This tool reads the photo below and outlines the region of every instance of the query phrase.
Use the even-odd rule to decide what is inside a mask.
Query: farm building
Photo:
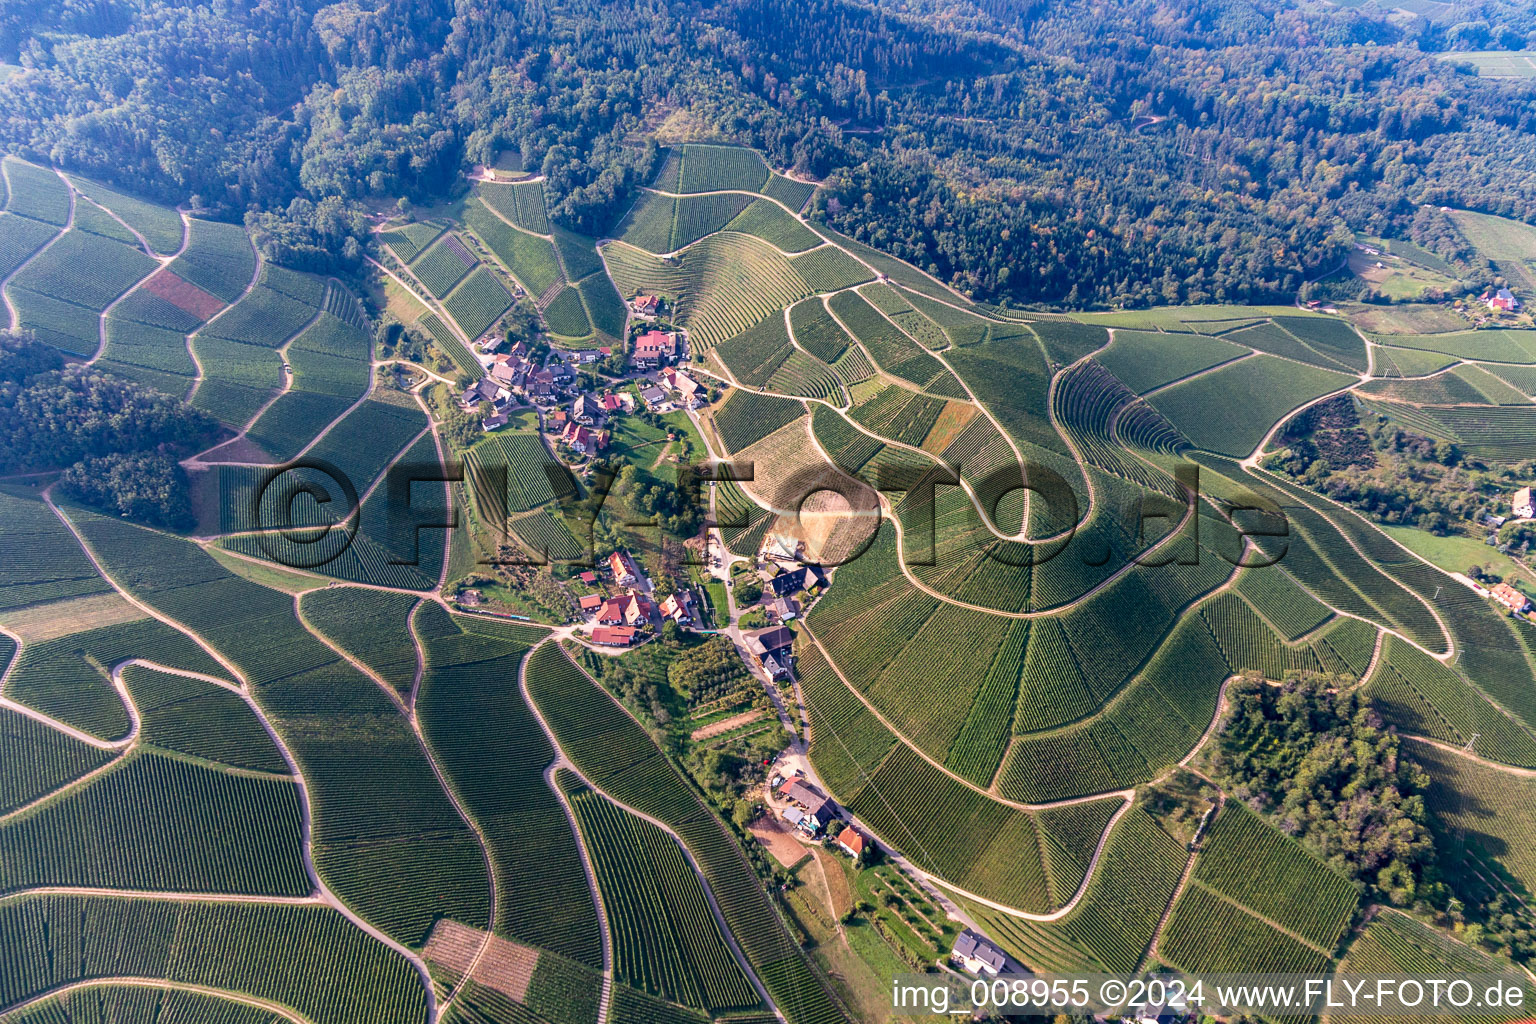
[[[623,585],[631,584],[637,582],[641,576],[633,560],[626,552],[616,550],[610,554],[608,562],[616,583]]]
[[[838,808],[835,803],[812,786],[798,778],[790,778],[780,785],[780,796],[800,806],[804,813],[800,823],[803,829],[814,834],[827,825],[836,820]]]
[[[615,627],[599,626],[592,630],[592,643],[607,646],[628,647],[634,643],[636,630],[630,627],[620,626]]]
[[[803,566],[799,568],[781,573],[768,581],[768,588],[778,597],[789,597],[806,590],[825,585],[825,578],[817,568],[810,566]]]
[[[849,825],[837,836],[836,845],[851,857],[856,860],[861,857],[865,847],[865,838]]]
[[[595,572],[591,570],[586,570],[578,574],[578,579],[582,582],[591,585],[597,583],[597,576]]]
[[[788,627],[781,625],[746,634],[746,647],[761,667],[773,678],[787,677],[792,667],[792,649],[794,634]]]
[[[1533,500],[1532,487],[1526,487],[1517,491],[1512,499],[1513,513],[1516,518],[1536,518],[1536,500]]]
[[[579,600],[580,609],[584,612],[591,612],[601,608],[604,603],[604,598],[598,594],[583,595]]]
[[[977,975],[997,975],[1006,964],[1006,957],[998,950],[973,932],[964,931],[957,937],[953,949],[953,954],[967,972]]]
[[[637,365],[646,366],[658,366],[675,358],[677,351],[677,335],[653,330],[640,335],[636,340],[632,358]]]
[[[676,392],[682,405],[690,409],[699,407],[704,402],[704,393],[701,385],[686,373],[668,367],[658,375],[660,383],[669,390]]]
[[[793,620],[798,615],[798,606],[793,599],[786,597],[776,597],[769,607],[782,623]]]
[[[1507,583],[1501,583],[1492,587],[1490,593],[1493,598],[1511,611],[1519,614],[1531,610],[1532,602],[1521,592]]]
[[[780,796],[784,798],[798,803],[805,804],[823,799],[823,795],[813,786],[798,778],[792,777],[784,780],[779,787]]]

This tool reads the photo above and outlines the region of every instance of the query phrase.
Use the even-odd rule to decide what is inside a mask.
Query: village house
[[[625,602],[623,596],[615,596],[604,599],[595,617],[595,621],[604,625],[625,625]]]
[[[591,426],[601,426],[605,416],[600,402],[592,395],[584,393],[575,398],[571,411],[571,417],[580,423]]]
[[[668,367],[658,374],[661,384],[678,395],[679,401],[685,408],[694,409],[704,404],[704,391],[699,383],[683,371]]]
[[[667,395],[658,387],[651,384],[640,385],[639,392],[640,396],[649,408],[656,409],[667,402]]]
[[[621,626],[615,627],[599,626],[593,629],[591,637],[594,644],[619,647],[628,647],[634,643],[636,632],[633,628]]]
[[[768,581],[767,585],[776,597],[790,597],[800,592],[825,585],[825,576],[814,566],[801,566],[801,567],[783,572]]]
[[[1507,583],[1500,583],[1491,588],[1490,593],[1493,598],[1509,610],[1517,614],[1522,614],[1532,609],[1532,603],[1523,593]]]
[[[499,390],[496,382],[490,378],[482,378],[467,388],[459,397],[459,405],[466,410],[474,409],[481,401],[493,402],[497,399]]]
[[[483,432],[491,432],[501,428],[507,426],[509,422],[509,416],[504,412],[497,412],[481,420],[481,424]]]
[[[598,594],[590,594],[579,597],[579,605],[582,612],[585,613],[593,612],[602,607],[605,601],[602,595]]]
[[[1481,298],[1490,310],[1508,312],[1514,312],[1520,308],[1520,304],[1508,288],[1501,288],[1494,291],[1485,292]]]
[[[610,554],[608,562],[616,583],[620,585],[626,585],[638,582],[640,573],[633,560],[626,552],[616,550]]]
[[[1533,491],[1531,487],[1526,487],[1517,491],[1514,495],[1512,501],[1514,517],[1523,519],[1536,518],[1536,500],[1533,500]]]
[[[654,317],[660,312],[661,300],[657,295],[637,295],[630,303],[631,310],[638,315],[648,317]]]
[[[601,400],[601,405],[602,409],[605,414],[612,414],[620,411],[624,409],[624,405],[620,396],[612,394],[605,394]]]
[[[769,607],[772,612],[777,616],[780,622],[787,622],[793,620],[797,615],[799,610],[797,603],[791,598],[779,597],[774,599]]]
[[[794,634],[788,627],[781,625],[745,634],[746,647],[763,670],[772,678],[783,678],[789,676],[792,668],[792,650]]]
[[[661,602],[660,609],[662,614],[682,627],[690,627],[695,625],[694,600],[690,592],[683,590],[670,595]]]
[[[865,838],[850,826],[843,829],[836,839],[836,845],[851,857],[856,860],[860,859],[865,848]]]
[[[656,367],[675,358],[677,349],[676,334],[653,330],[636,337],[632,358],[635,363],[640,366]]]
[[[956,939],[953,949],[953,956],[967,972],[979,976],[996,976],[1006,964],[1006,957],[997,949],[972,932],[964,930]]]
[[[582,454],[597,453],[606,446],[608,435],[606,431],[592,429],[572,420],[566,424],[561,434],[561,441],[573,451]]]
[[[650,625],[656,612],[655,603],[643,594],[630,593],[617,597],[609,598],[604,607],[600,621],[607,622],[612,615],[617,614],[619,621],[628,626],[638,628]]]

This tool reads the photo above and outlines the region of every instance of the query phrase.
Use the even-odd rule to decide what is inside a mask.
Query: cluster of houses
[[[579,606],[591,629],[590,638],[594,644],[613,647],[631,647],[647,632],[670,620],[685,629],[697,628],[701,620],[698,600],[691,590],[683,589],[667,596],[658,603],[650,594],[650,584],[628,552],[614,551],[607,560],[607,569],[618,592],[611,595],[593,593],[579,598]],[[589,585],[599,584],[597,572],[585,571],[577,578]]]
[[[482,421],[483,430],[490,431],[506,425],[509,419],[514,397],[541,406],[556,406],[577,387],[577,377],[572,365],[563,358],[553,356],[541,367],[530,357],[526,343],[520,341],[507,352],[495,352],[486,366],[487,375],[468,387],[459,397],[459,405],[466,410],[473,410],[483,403],[489,403],[492,411]]]
[[[580,392],[572,403],[569,413],[559,411],[551,415],[551,427],[559,427],[559,441],[573,452],[584,455],[598,453],[606,447],[611,434],[606,427],[609,417],[627,409],[621,396],[609,393],[601,396]]]

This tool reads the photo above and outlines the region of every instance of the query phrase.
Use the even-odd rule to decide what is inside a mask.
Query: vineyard
[[[759,192],[765,186],[769,171],[762,158],[755,150],[736,147],[696,144],[688,144],[682,147],[680,172],[675,192],[694,193],[733,189]]]
[[[629,814],[578,783],[567,791],[583,839],[592,856],[612,931],[616,974],[630,986],[671,1001],[717,1013],[724,1010],[756,1008],[760,1000],[733,957],[713,917],[702,888],[674,839],[660,828]]]
[[[1033,922],[1013,917],[962,899],[962,904],[1008,952],[1028,966],[1038,970],[1064,972],[1082,971],[1129,972],[1136,969],[1152,940],[1163,913],[1171,901],[1188,856],[1185,850],[1142,810],[1132,809],[1112,829],[1096,872],[1082,904],[1057,922]]]
[[[1094,360],[1120,379],[1131,391],[1140,394],[1246,354],[1245,348],[1220,339],[1194,335],[1176,335],[1121,330],[1117,332],[1114,343],[1094,356]]]
[[[676,304],[676,320],[689,329],[690,345],[701,352],[771,317],[782,318],[782,309],[809,294],[805,283],[786,257],[753,236],[730,232],[706,236],[677,256],[664,260],[621,242],[605,247],[605,259],[616,284],[625,297],[648,292],[672,298]]]
[[[563,286],[544,310],[545,321],[552,333],[569,338],[580,338],[589,335],[592,329],[578,289],[570,286]]]
[[[1247,455],[1267,433],[1270,426],[1301,404],[1352,384],[1355,378],[1340,372],[1301,365],[1269,355],[1258,355],[1227,365],[1169,388],[1150,399],[1152,405],[1195,444],[1210,450],[1239,457]]]
[[[57,801],[10,820],[0,830],[0,889],[10,891],[47,885],[287,896],[306,896],[311,888],[302,863],[299,794],[292,780],[273,781],[233,775],[150,753],[133,756]]]
[[[1331,962],[1327,954],[1278,930],[1268,922],[1198,884],[1187,885],[1159,939],[1159,954],[1164,960],[1182,970],[1192,972],[1323,973]]]
[[[785,929],[743,854],[722,823],[706,810],[642,729],[553,644],[546,644],[531,655],[526,677],[529,692],[568,757],[588,780],[604,793],[662,821],[674,831],[695,860],[720,905],[723,916],[753,968],[791,1024],[817,1024],[844,1020]]]
[[[783,426],[805,414],[805,406],[795,401],[736,389],[732,391],[724,403],[713,411],[712,420],[721,440],[729,452],[738,452]]]
[[[551,230],[546,215],[542,184],[537,182],[519,183],[501,183],[477,182],[474,188],[475,194],[491,208],[518,227],[535,234],[547,234]]]
[[[554,244],[544,237],[514,228],[482,204],[473,201],[466,204],[464,210],[465,224],[491,251],[532,296],[538,296],[563,279]]]
[[[1340,973],[1350,975],[1411,975],[1453,978],[1477,975],[1503,975],[1513,984],[1524,989],[1523,1007],[1528,1008],[1534,993],[1527,978],[1515,972],[1506,964],[1481,951],[1455,940],[1401,912],[1386,910],[1374,917],[1350,947],[1348,955],[1340,966]],[[1510,1009],[1501,1011],[1490,1009],[1480,1013],[1447,1014],[1443,1019],[1460,1024],[1500,1024],[1528,1016],[1528,1009]],[[1361,1024],[1368,1020],[1383,1020],[1382,1016],[1331,1012],[1328,1018],[1331,1024]],[[1405,1017],[1388,1017],[1389,1021],[1404,1021]]]
[[[1498,874],[1511,878],[1528,891],[1536,879],[1536,849],[1533,823],[1525,812],[1536,793],[1536,781],[1529,777],[1517,777],[1425,743],[1404,744],[1405,752],[1429,773],[1431,782],[1425,798],[1431,812],[1431,824],[1446,846],[1449,858],[1465,860],[1469,869],[1488,876],[1487,864],[1498,865]]]
[[[405,959],[363,933],[334,909],[320,905],[279,906],[250,903],[188,902],[72,895],[28,895],[0,904],[0,939],[13,954],[0,983],[0,1002],[9,1007],[69,984],[92,978],[150,978],[250,995],[288,1007],[317,1024],[415,1024],[425,1017],[425,995],[416,972]]]
[[[188,220],[187,246],[167,268],[176,276],[227,303],[236,301],[256,275],[256,258],[249,239],[241,228],[231,225],[192,218]]]
[[[1360,899],[1349,881],[1331,872],[1298,842],[1286,836],[1236,800],[1228,800],[1207,832],[1193,879],[1321,948],[1330,951],[1337,945]]]
[[[381,677],[403,696],[408,694],[413,684],[417,665],[408,619],[419,600],[409,595],[354,588],[328,588],[309,592],[301,599],[299,610],[305,620],[327,638]]]
[[[856,293],[844,292],[832,297],[829,302],[830,311],[837,319],[865,348],[877,364],[887,372],[933,394],[959,398],[965,397],[965,391],[953,374]]]
[[[248,770],[288,776],[289,766],[244,699],[229,689],[205,680],[135,664],[123,668],[123,679],[138,706],[142,720],[142,736],[157,748],[173,751]]]
[[[474,267],[476,260],[459,239],[451,233],[446,233],[411,262],[411,271],[426,289],[436,298],[441,299],[448,295],[456,284]]]
[[[467,276],[442,303],[444,307],[467,337],[474,339],[483,335],[512,303],[512,296],[498,278],[484,266],[480,266]],[[552,322],[552,330],[556,325]]]
[[[762,199],[752,201],[722,229],[754,235],[783,252],[801,252],[821,244],[820,239],[787,213],[776,203]],[[789,203],[793,208],[798,209],[799,204]]]
[[[475,493],[476,503],[488,521],[499,522],[509,515],[539,507],[556,499],[558,483],[562,495],[569,487],[543,443],[535,434],[502,431],[489,436],[466,452],[465,461]],[[487,491],[495,479],[494,473],[504,466],[506,474],[506,490],[504,494]]]
[[[132,658],[141,657],[167,667],[222,677],[226,675],[219,665],[188,638],[153,618],[137,618],[27,645],[13,665],[5,682],[4,694],[61,721],[103,739],[112,740],[128,734],[131,724],[125,708],[107,677],[111,669]]]
[[[379,685],[340,659],[299,624],[291,597],[240,579],[192,544],[73,508],[69,516],[115,577],[140,599],[201,635],[240,670],[252,687],[255,700],[289,748],[307,782],[313,813],[314,861],[326,884],[366,919],[401,942],[419,943],[437,915],[472,923],[484,923],[489,909],[483,859],[475,838],[445,796],[417,740]]]
[[[69,188],[62,177],[48,169],[8,156],[2,162],[8,197],[5,209],[10,213],[36,221],[61,227],[69,222],[70,204]]]
[[[496,934],[536,944],[592,967],[601,967],[602,944],[596,912],[571,825],[543,774],[555,754],[522,697],[518,684],[518,670],[527,649],[543,637],[541,629],[490,620],[453,617],[433,602],[418,607],[411,623],[423,646],[426,664],[418,706],[425,738],[470,816],[485,837],[496,890]]]

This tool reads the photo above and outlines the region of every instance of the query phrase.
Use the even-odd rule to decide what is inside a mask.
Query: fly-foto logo
[[[1288,522],[1279,504],[1260,494],[1244,492],[1202,496],[1198,465],[1177,465],[1161,489],[1148,489],[1115,503],[1102,493],[1086,504],[1064,476],[1047,465],[1024,464],[973,477],[937,462],[929,466],[882,464],[869,473],[824,463],[772,478],[770,488],[781,533],[804,536],[807,516],[825,516],[826,498],[833,495],[845,537],[835,556],[810,559],[826,566],[844,565],[867,553],[887,523],[899,532],[902,559],[910,568],[937,565],[948,537],[967,536],[979,540],[977,560],[1024,575],[1059,558],[1075,558],[1088,567],[1192,565],[1209,553],[1243,568],[1275,564],[1287,552]],[[635,514],[626,502],[609,502],[618,473],[600,464],[584,484],[564,464],[551,460],[531,469],[544,474],[554,509],[576,541],[580,555],[556,557],[512,533],[507,524],[517,512],[508,495],[529,491],[529,484],[498,463],[397,463],[362,496],[340,468],[321,459],[304,459],[266,471],[246,496],[245,519],[268,558],[293,568],[320,568],[347,552],[368,519],[395,565],[418,565],[423,531],[452,530],[460,524],[460,503],[470,501],[499,553],[480,564],[596,564],[595,525],[603,515],[625,529],[657,531],[657,544],[684,565],[706,564],[711,553],[666,536],[655,518]],[[755,463],[724,461],[679,467],[676,484],[655,483],[674,490],[672,506],[696,508],[711,540],[717,531],[744,531],[751,525],[748,513],[724,514],[712,492],[718,484],[756,482]],[[382,502],[384,515],[368,516],[364,509],[367,502]],[[446,485],[456,485],[458,500],[446,500]],[[1202,518],[1212,525],[1202,536]]]

